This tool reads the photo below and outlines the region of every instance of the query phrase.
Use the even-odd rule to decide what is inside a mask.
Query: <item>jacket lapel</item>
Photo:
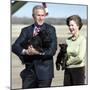
[[[46,27],[45,22],[41,27],[41,31],[44,30],[46,30]]]

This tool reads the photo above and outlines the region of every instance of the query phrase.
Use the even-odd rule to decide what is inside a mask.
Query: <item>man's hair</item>
[[[74,20],[79,27],[79,31],[80,30],[83,24],[82,25],[82,21],[80,17],[81,16],[75,15],[71,15],[73,16],[68,17],[66,21],[66,22],[69,27],[69,22],[72,20]]]
[[[35,5],[37,6],[33,7],[32,13],[33,17],[35,15],[35,11],[38,9],[42,9],[46,14],[45,8],[44,7],[40,5]]]

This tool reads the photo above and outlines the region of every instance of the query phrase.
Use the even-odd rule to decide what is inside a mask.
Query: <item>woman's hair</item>
[[[69,17],[66,19],[66,23],[69,27],[69,22],[72,20],[74,20],[79,27],[79,31],[80,30],[83,24],[81,19],[80,16],[76,15],[73,15]]]

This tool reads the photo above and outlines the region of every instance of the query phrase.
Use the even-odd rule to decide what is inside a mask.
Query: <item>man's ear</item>
[[[32,14],[32,17],[35,18],[34,14]]]

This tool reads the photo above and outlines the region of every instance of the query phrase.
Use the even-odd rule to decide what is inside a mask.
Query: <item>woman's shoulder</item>
[[[71,36],[69,37],[67,37],[65,41],[67,44],[71,42]]]
[[[66,41],[72,40],[72,36],[70,36],[66,38]]]
[[[79,39],[82,40],[86,40],[86,37],[83,35],[79,35]]]

